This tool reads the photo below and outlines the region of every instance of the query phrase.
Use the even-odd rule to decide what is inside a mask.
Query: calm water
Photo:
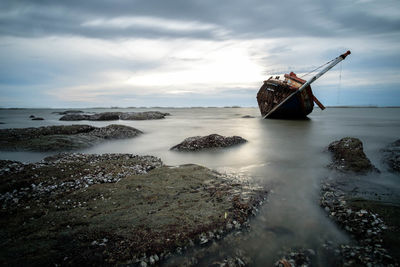
[[[258,183],[274,191],[269,197],[269,203],[263,206],[259,215],[252,221],[254,237],[250,243],[230,245],[247,250],[255,260],[257,265],[271,264],[276,258],[276,252],[284,246],[291,247],[315,248],[322,239],[340,242],[347,242],[347,237],[329,221],[318,205],[319,181],[329,174],[325,167],[330,161],[329,154],[323,151],[330,142],[346,136],[357,137],[363,141],[365,153],[378,168],[382,170],[381,174],[365,178],[374,183],[389,187],[400,193],[400,183],[397,177],[387,172],[381,162],[381,148],[400,137],[400,108],[333,108],[322,111],[316,108],[307,121],[262,120],[257,108],[186,108],[184,109],[157,109],[172,114],[164,120],[143,121],[93,122],[72,122],[76,124],[90,124],[96,126],[103,126],[113,123],[128,125],[142,130],[144,134],[137,138],[106,143],[93,148],[80,151],[86,153],[120,153],[147,154],[160,157],[166,164],[173,165],[188,163],[196,163],[225,173],[237,173],[248,176]],[[170,147],[190,136],[206,135],[216,133],[223,135],[238,135],[248,139],[248,143],[232,148],[215,151],[188,153],[169,151]],[[0,110],[1,128],[15,128],[67,124],[72,123],[59,121],[60,115],[50,114],[55,110]],[[0,158],[24,161],[37,161],[50,154],[42,153],[0,152]],[[29,115],[46,118],[44,121],[30,121]],[[100,112],[111,110],[91,109],[85,111]],[[120,111],[144,111],[140,109],[121,109]],[[242,115],[251,115],[256,118],[244,119]]]

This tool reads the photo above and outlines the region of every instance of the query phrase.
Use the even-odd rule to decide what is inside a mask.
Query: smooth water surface
[[[90,122],[89,121],[69,122],[58,121],[60,115],[52,114],[53,110],[0,110],[1,128],[26,127],[34,127],[46,125],[75,124],[88,124],[96,126],[105,126],[109,124],[125,124],[142,130],[144,134],[136,138],[109,142],[77,152],[90,153],[126,153],[154,155],[161,158],[165,164],[174,165],[189,163],[196,163],[222,172],[239,174],[250,177],[254,181],[272,190],[268,204],[262,206],[260,213],[252,222],[253,230],[257,234],[250,244],[243,244],[242,249],[247,249],[258,266],[269,265],[276,259],[276,254],[283,246],[292,247],[314,248],[321,239],[346,242],[346,236],[334,226],[318,205],[319,181],[329,174],[325,166],[330,162],[330,156],[325,150],[330,142],[347,136],[356,137],[363,141],[365,153],[382,172],[368,179],[400,191],[400,183],[393,174],[388,173],[381,161],[381,149],[400,137],[400,108],[329,108],[323,111],[317,109],[309,116],[309,120],[296,121],[278,120],[262,120],[257,108],[167,108],[163,109],[148,109],[168,112],[172,115],[162,120],[138,121]],[[238,134],[249,142],[232,148],[199,152],[176,152],[168,149],[190,136],[207,135],[213,133],[229,136]],[[0,152],[0,158],[24,161],[38,161],[51,153]],[[29,115],[46,118],[44,121],[30,121]],[[115,109],[111,111],[145,111],[146,109]],[[104,112],[110,109],[88,109],[87,112]],[[256,118],[242,118],[243,115],[251,115]]]

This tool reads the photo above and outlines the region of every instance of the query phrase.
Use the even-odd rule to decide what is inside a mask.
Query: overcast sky
[[[349,50],[353,53],[344,61],[313,84],[314,94],[326,105],[370,105],[389,106],[400,105],[400,0],[338,0],[334,1],[314,0],[292,1],[276,0],[218,0],[135,0],[78,0],[59,1],[49,0],[1,0],[0,8],[0,107],[29,107],[192,106],[257,106],[256,95],[263,81],[270,76],[293,71],[301,75]]]

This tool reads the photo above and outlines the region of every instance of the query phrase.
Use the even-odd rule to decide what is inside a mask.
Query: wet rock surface
[[[243,137],[237,136],[226,137],[216,134],[212,134],[207,136],[198,136],[186,138],[183,142],[172,147],[171,150],[186,151],[195,151],[205,149],[216,148],[229,147],[234,145],[241,144],[248,141],[242,138]]]
[[[383,150],[384,155],[383,160],[388,166],[390,171],[400,173],[400,139],[390,144],[385,148]]]
[[[228,232],[242,228],[266,194],[263,189],[249,186],[238,180],[197,165],[186,165],[175,167],[164,166],[159,158],[148,156],[137,156],[126,154],[87,155],[83,154],[62,154],[45,159],[38,163],[28,164],[12,161],[0,161],[0,203],[1,207],[0,228],[1,244],[1,263],[8,265],[118,265],[146,266],[164,262],[174,254],[178,254],[193,246],[209,247]]]
[[[303,266],[313,266],[312,263],[314,260],[316,254],[314,250],[310,249],[305,250],[303,249],[298,249],[294,250],[291,250],[280,253],[283,254],[279,260],[273,266],[280,267]]]
[[[325,246],[342,259],[341,263],[346,266],[362,265],[365,266],[387,266],[390,264],[396,264],[396,261],[385,247],[384,238],[384,233],[389,228],[379,214],[372,211],[370,207],[371,201],[359,199],[353,199],[345,192],[338,189],[335,185],[325,181],[322,185],[320,205],[327,212],[328,216],[350,235],[355,242],[352,244],[344,244],[337,247],[333,247]],[[365,205],[358,205],[362,203]]]
[[[166,115],[167,116],[171,115],[168,113],[164,113],[156,111],[149,111],[147,112],[131,112],[123,113],[120,115],[120,119],[123,120],[145,120],[164,119]]]
[[[193,243],[179,251],[167,259],[163,264],[163,266],[251,266],[255,263],[253,257],[255,255],[248,252],[256,245],[251,240],[256,236],[261,239],[259,234],[252,231],[250,220],[251,218],[241,222],[235,220],[227,222],[226,227],[213,232],[203,232],[199,237],[200,244],[196,245]],[[251,208],[251,216],[257,216],[259,211],[259,206],[263,205],[267,199],[264,196],[263,198],[259,198]],[[248,244],[246,250],[240,247],[244,244]]]
[[[26,128],[4,129],[0,129],[0,146],[2,150],[12,150],[45,151],[58,151],[71,150],[89,147],[104,141],[105,140],[131,138],[143,133],[141,131],[132,127],[121,125],[111,125],[99,128],[97,127],[86,125],[70,125],[68,126],[50,126],[34,128]]]
[[[51,195],[55,197],[60,194],[87,187],[95,184],[106,183],[114,183],[129,175],[144,174],[153,169],[162,166],[161,160],[157,158],[149,156],[144,156],[140,157],[129,154],[109,154],[99,155],[91,154],[65,153],[48,157],[38,163],[28,164],[16,161],[0,160],[0,176],[2,180],[0,189],[1,193],[0,198],[2,209],[15,208],[21,207],[24,202],[28,202],[37,197],[47,197]],[[119,169],[119,165],[113,165],[105,166],[105,164],[121,162],[123,167]],[[77,166],[79,168],[89,167],[87,169],[77,170]]]
[[[44,120],[44,118],[38,117],[34,116],[36,115],[31,115],[28,117],[32,120]]]
[[[363,144],[359,139],[351,137],[345,137],[338,141],[334,141],[328,146],[328,150],[333,153],[333,163],[329,165],[329,167],[338,170],[346,172],[365,173],[373,171],[379,171],[375,167],[366,156],[363,150]]]
[[[380,172],[370,172],[375,168],[362,151],[362,143],[356,138],[344,138],[331,144],[329,149],[334,153],[333,162],[329,167],[333,167],[328,177],[321,181],[319,204],[328,217],[349,236],[349,240],[345,243],[338,242],[323,238],[319,240],[312,249],[298,248],[294,247],[284,250],[274,266],[397,266],[400,259],[400,196],[398,191],[383,184],[376,183],[376,176],[380,176]],[[361,160],[364,164],[354,163],[351,157],[355,157],[357,162]]]
[[[83,111],[79,110],[65,110],[67,111],[57,112],[51,112],[54,114],[64,115],[71,114],[84,113]]]
[[[68,113],[60,118],[61,121],[78,121],[82,120],[97,121],[101,121],[124,120],[147,120],[162,119],[171,114],[167,113],[164,113],[156,111],[150,111],[146,112],[107,112],[95,114],[86,114]]]
[[[356,138],[344,138],[331,144],[329,150],[334,152],[333,164],[334,170],[329,177],[322,181],[321,188],[320,205],[331,219],[350,236],[351,242],[347,244],[333,244],[328,242],[324,244],[325,252],[332,259],[331,265],[336,266],[398,266],[400,258],[400,205],[398,193],[387,188],[383,185],[372,183],[367,180],[366,173],[375,169],[362,151],[362,143]],[[378,171],[368,175],[379,175]],[[353,172],[343,172],[344,170]]]

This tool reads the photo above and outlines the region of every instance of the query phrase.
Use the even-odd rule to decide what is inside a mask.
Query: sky
[[[264,80],[273,75],[280,75],[293,71],[300,76],[349,50],[353,53],[312,85],[315,96],[326,106],[361,105],[400,106],[400,0],[338,0],[334,1],[314,0],[293,1],[279,0],[158,0],[85,0],[56,1],[52,0],[1,0],[0,8],[0,107],[60,108],[65,107],[130,107],[153,106],[177,107],[198,106],[257,106],[256,95]]]

